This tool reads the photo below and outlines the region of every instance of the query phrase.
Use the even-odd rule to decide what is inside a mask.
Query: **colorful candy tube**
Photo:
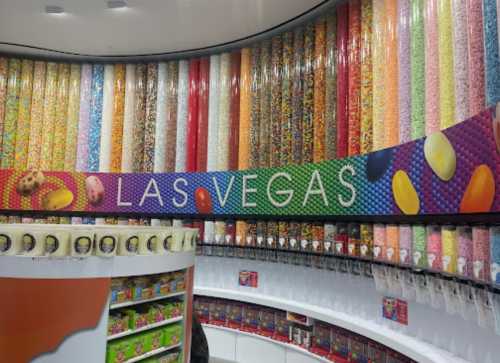
[[[427,252],[428,268],[433,270],[440,271],[442,270],[442,247],[441,230],[439,226],[435,225],[431,225],[426,227],[427,241]]]
[[[427,238],[426,227],[422,225],[412,225],[412,235],[413,239],[412,250],[412,258],[413,266],[420,268],[427,268],[428,264],[427,251]]]
[[[361,22],[361,0],[349,1],[348,20],[348,31],[349,35],[348,44],[348,130],[348,156],[359,155],[361,149],[360,144],[361,122],[360,116],[361,102]]]
[[[360,256],[361,234],[360,236],[360,225],[357,223],[349,223],[348,226],[348,254],[349,256],[358,257]]]
[[[43,119],[41,152],[40,161],[40,170],[51,170],[51,163],[53,147],[54,134],[55,112],[55,107],[57,95],[57,69],[58,67],[56,63],[49,62],[47,65],[45,90],[44,103]]]
[[[468,226],[460,226],[457,228],[458,238],[458,247],[457,270],[457,275],[464,277],[469,278],[473,276],[472,270],[473,252],[472,232],[472,228]]]
[[[251,83],[250,87],[251,97],[250,118],[249,137],[249,168],[257,168],[259,165],[259,139],[260,131],[259,127],[260,123],[260,96],[259,92],[261,71],[260,70],[260,52],[261,50],[259,46],[254,46],[251,50]]]
[[[496,0],[483,0],[484,27],[485,70],[486,80],[486,106],[496,105],[496,103],[500,101],[500,66],[499,41],[497,15],[498,17]]]
[[[231,57],[230,53],[224,53],[221,55],[220,68],[220,83],[219,106],[218,140],[217,161],[217,170],[228,170],[229,152],[229,134],[230,120],[229,116],[230,106],[230,77]]]
[[[373,145],[373,79],[372,50],[373,6],[372,0],[361,0],[361,46],[360,51],[361,73],[361,90],[360,88],[361,101],[360,120],[361,124],[360,139],[361,139],[360,152],[364,154],[372,151]]]
[[[252,69],[251,64],[252,58],[251,53],[251,49],[245,47],[241,52],[240,84],[239,131],[238,164],[238,169],[243,170],[249,168],[249,156],[250,152],[249,148],[250,144],[250,135],[249,133],[251,121],[251,79]],[[242,245],[246,243],[246,238],[247,224],[243,221],[237,221],[236,226],[236,245]],[[212,78],[211,80],[211,92],[212,90]],[[214,81],[214,87],[218,86]]]
[[[3,135],[3,128],[5,111],[6,93],[7,89],[8,71],[8,60],[4,57],[0,57],[0,150],[1,152],[1,147]]]
[[[300,164],[302,160],[302,132],[303,106],[304,82],[303,78],[304,62],[304,28],[300,27],[294,30],[293,52],[292,95],[292,119],[291,130],[292,140],[291,159],[293,164]]]
[[[281,116],[282,120],[281,127],[281,165],[287,165],[292,163],[292,125],[293,121],[292,104],[292,75],[294,70],[293,55],[293,33],[289,32],[283,33],[283,50],[282,57],[283,61],[282,76],[282,86],[281,93],[282,97],[281,104]]]
[[[337,49],[337,100],[336,109],[337,115],[336,119],[337,133],[337,158],[342,158],[347,156],[348,148],[348,40],[349,36],[348,31],[348,13],[349,9],[348,4],[342,4],[337,6],[337,37],[336,41]]]
[[[385,77],[385,91],[386,103],[384,111],[384,127],[385,131],[384,142],[384,147],[391,147],[399,144],[399,108],[398,79],[399,62],[398,55],[398,41],[396,29],[397,29],[398,17],[397,0],[385,0],[385,9],[386,13],[384,25],[385,27],[386,64]]]
[[[426,0],[424,8],[425,45],[425,121],[425,128],[426,136],[440,129],[440,122],[439,97],[440,93],[439,88],[439,56],[438,17],[437,0]]]
[[[99,172],[110,172],[111,163],[112,141],[112,134],[114,103],[114,65],[105,65],[104,70],[103,97],[102,119],[99,154]]]
[[[23,170],[27,167],[28,152],[30,128],[30,118],[31,102],[33,86],[33,77],[34,63],[30,60],[23,60],[22,63],[20,88],[17,125],[15,148],[15,157],[14,166],[16,169]]]
[[[230,170],[238,170],[238,161],[239,157],[238,153],[239,147],[239,129],[240,107],[240,84],[241,62],[241,54],[239,50],[231,52],[230,87],[230,116],[229,139],[229,155],[228,166]]]
[[[166,128],[166,144],[167,146],[165,160],[165,172],[171,172],[175,171],[176,155],[177,122],[177,112],[178,108],[177,104],[178,100],[178,85],[179,69],[177,61],[170,61],[168,64],[168,87],[167,94],[168,102]]]
[[[373,227],[373,259],[383,261],[386,257],[386,229],[385,225],[381,224],[375,224]]]
[[[325,157],[328,161],[336,158],[337,146],[337,68],[336,64],[337,60],[337,23],[336,12],[333,11],[328,14],[326,20],[326,53],[325,64],[326,68],[325,81],[326,92],[325,101]],[[285,66],[285,57],[283,63]]]
[[[58,69],[58,78],[56,102],[55,108],[54,139],[54,145],[51,160],[52,165],[51,170],[64,170],[66,132],[69,87],[70,65],[68,64],[60,63]]]
[[[186,171],[191,172],[196,171],[197,139],[198,129],[198,103],[199,81],[199,67],[200,63],[199,59],[191,59],[189,62],[189,86],[188,109],[187,131],[186,148]]]
[[[373,0],[373,42],[372,46],[373,66],[373,151],[382,149],[385,145],[384,139],[385,135],[384,130],[385,102],[385,74],[386,62],[385,58],[386,52],[384,23],[385,25],[385,5],[384,0]]]
[[[490,228],[490,250],[491,262],[490,266],[491,272],[491,280],[495,285],[500,285],[500,226],[494,226]]]
[[[453,34],[453,62],[454,84],[455,108],[455,118],[457,122],[461,122],[469,117],[469,96],[468,98],[469,88],[468,61],[468,47],[467,49],[468,39],[467,0],[457,0],[451,2],[452,8]]]
[[[110,162],[109,166],[110,172],[121,172],[122,158],[123,135],[124,123],[124,113],[126,90],[126,64],[115,64],[113,71],[113,97],[111,129],[110,152]],[[106,87],[105,89],[105,95],[106,93]]]
[[[155,141],[156,121],[157,109],[156,111],[157,103],[158,71],[158,63],[148,63],[147,68],[146,100],[146,108],[144,130],[144,153],[143,166],[142,170],[145,172],[154,172],[154,167]]]
[[[313,156],[314,162],[322,162],[325,158],[325,103],[326,89],[325,78],[326,39],[326,22],[324,17],[320,17],[315,23],[314,65],[314,124],[313,128],[314,132],[313,143],[314,141]],[[273,152],[271,149],[271,156]]]
[[[282,52],[283,46],[281,36],[277,36],[272,39],[271,70],[271,97],[270,112],[271,134],[270,157],[270,165],[273,167],[277,167],[281,165],[281,140],[282,136],[281,132],[282,98],[282,69],[283,65],[282,58]]]
[[[207,172],[207,159],[208,137],[209,94],[210,58],[203,58],[200,60],[199,73],[199,88],[198,111],[197,149],[196,162],[196,171],[201,172]]]
[[[412,240],[413,242],[412,234],[412,229],[410,225],[399,225],[399,263],[403,265],[412,265]]]
[[[95,172],[99,170],[100,142],[101,135],[102,121],[103,95],[104,71],[104,66],[100,64],[93,64],[92,87],[90,112],[90,120],[88,144],[88,171],[93,171]]]
[[[189,65],[187,61],[183,60],[179,62],[178,90],[177,109],[177,124],[176,128],[177,132],[176,145],[176,156],[175,171],[178,172],[186,171],[186,153],[187,131],[187,112],[189,92]]]
[[[386,255],[385,260],[392,263],[399,263],[400,252],[399,249],[399,226],[394,224],[390,224],[386,226]]]
[[[92,66],[88,64],[83,64],[81,70],[80,93],[79,122],[77,151],[76,168],[77,171],[87,171],[88,159],[88,144],[90,120],[90,105],[92,89]]]
[[[66,142],[65,153],[64,170],[74,171],[76,166],[78,134],[79,122],[80,90],[81,68],[80,64],[71,64],[70,69],[69,91],[68,98],[68,103]]]
[[[143,172],[144,150],[145,145],[144,145],[146,109],[147,66],[148,65],[143,64],[136,64],[135,87],[135,106],[134,113],[135,117],[133,133],[132,154],[132,166],[133,172]]]
[[[452,5],[452,1],[446,0],[438,0],[437,4],[438,8],[438,35],[439,81],[440,121],[440,128],[443,129],[452,126],[455,122],[455,106],[453,62],[453,43]]]
[[[135,86],[136,66],[133,64],[127,64],[126,67],[124,111],[122,147],[121,166],[121,172],[133,172],[133,137],[134,131],[135,109]]]
[[[360,229],[360,257],[362,258],[371,259],[373,255],[373,242],[374,238],[373,231],[373,224],[364,223],[366,224],[361,224]],[[326,229],[326,224],[325,227]]]
[[[485,226],[479,225],[472,228],[472,262],[473,278],[480,281],[487,282],[490,280],[490,246],[489,229]]]
[[[469,80],[469,117],[478,113],[485,107],[485,57],[483,30],[483,17],[482,2],[474,0],[467,0],[467,19],[472,20],[467,22],[468,30],[468,54],[469,66],[468,70]]]
[[[457,231],[454,226],[443,226],[441,231],[442,239],[442,268],[443,272],[451,274],[456,274],[457,270],[458,248],[458,240]]]
[[[411,0],[411,17],[410,21],[411,43],[411,132],[411,138],[414,140],[425,136],[425,44],[424,21],[424,0]]]
[[[37,61],[34,65],[33,78],[32,100],[31,101],[30,129],[28,151],[27,169],[38,169],[40,164],[40,160],[42,137],[44,103],[46,68],[46,62]],[[1,82],[1,73],[0,75],[0,84]]]
[[[335,244],[335,248],[334,253],[337,255],[347,255],[348,253],[348,228],[347,224],[343,223],[337,223],[336,226]],[[291,223],[291,228],[289,229],[292,229],[292,225]]]
[[[266,168],[270,166],[270,148],[271,126],[270,112],[271,92],[271,43],[269,40],[262,42],[260,52],[260,77],[259,92],[258,96],[260,100],[260,109],[258,110],[259,126],[258,144],[259,150],[259,159],[258,166],[262,168]]]
[[[302,133],[301,137],[302,143],[302,163],[312,163],[314,159],[314,96],[315,86],[314,82],[315,42],[315,28],[313,23],[308,23],[305,28],[304,35],[304,42],[303,75],[303,88]]]
[[[411,6],[411,0],[398,0],[398,19],[397,30],[398,52],[398,63],[399,105],[399,143],[405,143],[411,140],[411,58],[410,54],[411,42],[410,28]]]
[[[9,63],[5,111],[3,130],[3,144],[1,160],[1,168],[14,168],[16,133],[16,126],[18,118],[19,100],[19,96],[21,81],[21,62],[19,59],[11,58],[8,63]]]

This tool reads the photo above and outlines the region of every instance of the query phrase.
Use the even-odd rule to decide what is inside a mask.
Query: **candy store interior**
[[[104,0],[0,0],[0,363],[42,363],[497,363],[500,359],[500,0],[178,0],[174,1]]]

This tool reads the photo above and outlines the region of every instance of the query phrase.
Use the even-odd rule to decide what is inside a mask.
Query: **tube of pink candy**
[[[490,280],[490,259],[489,236],[489,230],[486,226],[482,225],[472,227],[472,261],[473,277],[478,280],[486,282]]]
[[[373,230],[374,237],[373,248],[373,256],[375,260],[385,260],[386,252],[386,232],[385,225],[381,224],[375,224]]]
[[[412,251],[412,230],[410,225],[401,225],[399,228],[399,246],[400,260],[400,264],[405,265],[410,265],[412,261],[411,255]]]
[[[442,268],[442,249],[441,234],[441,230],[440,226],[435,225],[427,226],[427,248],[428,268],[432,270],[440,271]]]
[[[472,228],[469,226],[458,226],[458,251],[457,274],[460,276],[469,278],[472,277]]]

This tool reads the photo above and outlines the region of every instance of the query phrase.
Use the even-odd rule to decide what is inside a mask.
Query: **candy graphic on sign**
[[[483,164],[475,169],[471,177],[468,185],[462,199],[460,206],[460,213],[477,213],[490,211],[495,195],[495,180],[491,170],[487,165]]]
[[[44,174],[40,171],[29,171],[25,176],[20,179],[16,189],[18,193],[24,196],[28,196],[34,194],[40,187],[44,183],[45,179]]]
[[[399,170],[394,174],[392,181],[392,187],[394,199],[397,205],[401,211],[405,214],[409,215],[413,215],[418,213],[420,208],[420,201],[416,191],[408,175],[405,171]]]
[[[42,205],[43,209],[47,210],[52,211],[63,209],[67,207],[72,203],[74,198],[73,193],[69,190],[65,188],[61,188],[54,191],[48,193],[43,197],[42,201]]]
[[[85,183],[86,193],[88,200],[90,204],[96,206],[100,204],[104,198],[104,194],[105,190],[103,185],[100,179],[96,176],[90,176],[86,178]]]
[[[366,168],[366,176],[369,182],[374,182],[380,179],[390,167],[392,158],[392,149],[385,149],[368,154]]]
[[[207,189],[203,188],[204,187],[200,187],[195,190],[195,201],[196,207],[199,213],[202,214],[210,214],[212,211],[212,204],[211,197]]]
[[[427,137],[424,144],[424,153],[426,161],[437,176],[444,181],[449,181],[455,173],[456,167],[456,156],[454,148],[443,132],[436,132]]]

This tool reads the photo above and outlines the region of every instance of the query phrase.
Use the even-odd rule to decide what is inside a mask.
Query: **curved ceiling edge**
[[[120,55],[101,55],[83,54],[39,47],[37,46],[0,41],[0,54],[15,56],[20,56],[24,58],[62,60],[92,61],[97,62],[132,62],[155,61],[194,57],[227,51],[237,48],[244,47],[252,43],[268,38],[302,24],[326,11],[337,3],[342,2],[342,0],[324,0],[324,1],[308,10],[284,22],[263,31],[241,38],[231,41],[199,48],[161,53]]]

